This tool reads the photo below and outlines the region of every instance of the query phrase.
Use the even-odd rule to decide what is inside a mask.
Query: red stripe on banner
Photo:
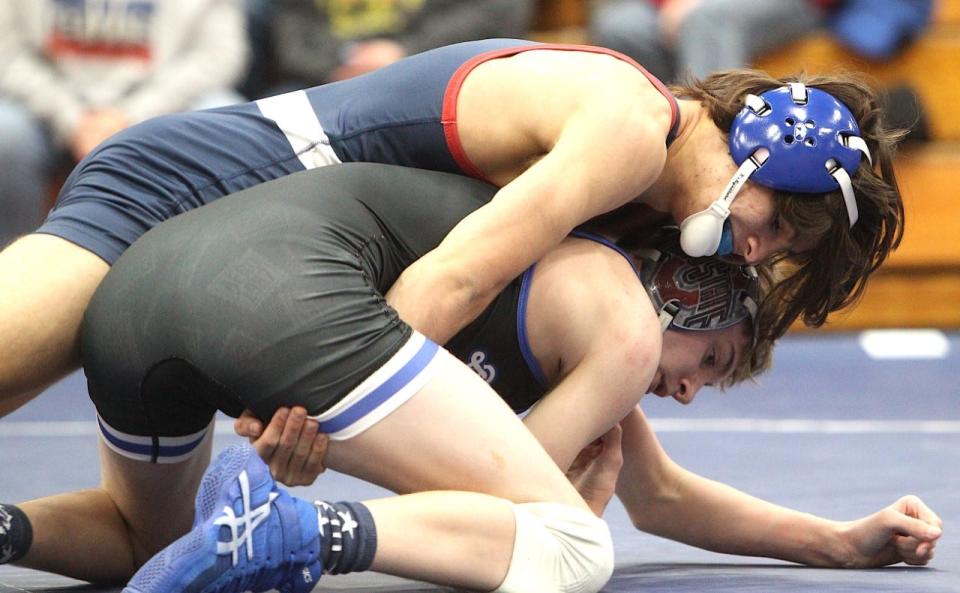
[[[152,56],[151,46],[144,44],[122,44],[102,42],[88,42],[67,38],[60,35],[54,35],[47,44],[47,53],[52,56],[65,55],[97,57],[115,59],[131,59],[143,61],[150,61]]]

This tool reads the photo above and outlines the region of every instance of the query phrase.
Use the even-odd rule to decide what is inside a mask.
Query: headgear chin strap
[[[726,255],[733,251],[729,225],[725,245],[721,246],[730,205],[749,178],[774,190],[804,193],[824,193],[840,188],[843,195],[850,227],[858,221],[858,210],[851,178],[861,163],[861,154],[866,156],[872,166],[872,159],[855,118],[846,106],[828,93],[799,83],[792,83],[757,95],[748,94],[745,98],[745,106],[735,118],[730,130],[729,143],[731,154],[739,168],[718,198],[706,209],[690,216],[681,223],[681,248],[690,256]]]
[[[707,209],[687,217],[681,224],[681,246],[684,252],[693,257],[701,257],[713,255],[728,255],[733,250],[732,235],[727,225],[727,249],[725,253],[718,251],[724,234],[724,224],[730,213],[729,206],[751,175],[763,165],[769,157],[769,151],[761,147],[744,161],[724,189],[720,197],[711,204]]]

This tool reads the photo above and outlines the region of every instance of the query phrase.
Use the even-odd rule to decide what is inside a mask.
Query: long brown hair
[[[778,268],[777,281],[764,301],[760,325],[772,340],[785,333],[798,317],[808,325],[818,327],[826,321],[828,314],[854,304],[863,294],[867,279],[899,244],[903,233],[904,209],[893,166],[895,148],[905,131],[886,129],[877,93],[865,81],[853,75],[809,76],[804,74],[779,80],[759,71],[742,69],[717,72],[702,80],[692,80],[672,90],[679,96],[701,102],[722,132],[728,132],[748,93],[757,94],[796,81],[828,92],[848,107],[856,119],[873,158],[873,169],[865,158],[852,178],[859,211],[859,221],[850,229],[840,189],[823,194],[804,194],[775,191],[775,209],[796,231],[798,240],[813,240],[815,247],[807,252],[777,254],[771,264]]]

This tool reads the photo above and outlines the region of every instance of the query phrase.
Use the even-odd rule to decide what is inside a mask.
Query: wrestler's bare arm
[[[854,521],[834,521],[782,507],[749,495],[727,485],[693,474],[673,462],[664,451],[640,408],[636,407],[622,422],[623,467],[617,485],[617,492],[637,529],[710,550],[731,554],[772,557],[814,566],[867,568],[897,563],[926,564],[932,557],[942,524],[938,516],[916,497],[906,496],[876,513]]]
[[[581,239],[568,239],[538,264],[532,280],[525,321],[531,349],[549,381],[555,386],[523,420],[561,469],[567,469],[583,448],[608,431],[636,404],[647,389],[656,371],[660,356],[661,336],[658,320],[644,290],[631,266],[621,255],[594,242]]]
[[[665,141],[670,125],[670,108],[666,100],[650,87],[641,92],[625,93],[596,91],[582,96],[565,118],[546,154],[504,186],[491,202],[462,220],[439,246],[408,268],[389,292],[390,301],[407,322],[438,342],[443,342],[476,317],[508,282],[557,245],[575,226],[630,201],[656,180],[666,159]]]

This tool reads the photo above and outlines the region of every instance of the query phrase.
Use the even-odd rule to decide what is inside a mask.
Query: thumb
[[[606,460],[618,464],[622,464],[622,430],[619,424],[617,424],[603,436],[603,453]]]

